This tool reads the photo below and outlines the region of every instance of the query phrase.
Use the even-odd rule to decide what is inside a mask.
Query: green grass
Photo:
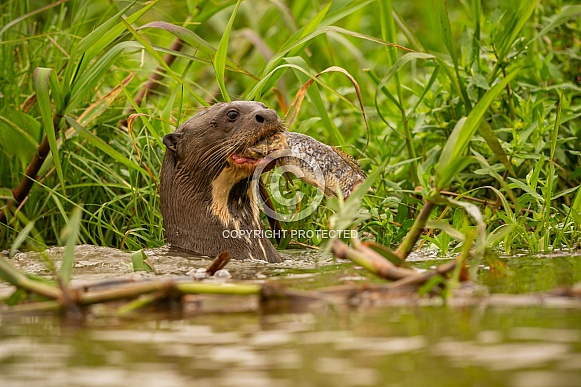
[[[0,207],[7,203],[46,134],[51,152],[27,198],[20,209],[9,208],[7,225],[0,225],[0,249],[9,249],[15,241],[39,245],[66,244],[68,239],[60,235],[75,207],[81,212],[78,241],[132,250],[164,244],[157,185],[164,149],[161,138],[204,106],[222,100],[260,99],[284,117],[302,85],[331,66],[339,66],[358,83],[369,125],[362,118],[355,85],[339,71],[320,74],[309,89],[291,128],[352,153],[369,174],[381,167],[372,191],[361,200],[361,230],[392,247],[400,243],[433,189],[455,192],[480,207],[491,243],[507,253],[523,248],[535,252],[579,248],[581,241],[581,7],[573,1],[449,1],[292,1],[288,7],[281,2],[251,1],[208,1],[162,0],[154,2],[6,0],[0,6],[0,152]],[[465,232],[475,227],[462,210],[440,205],[432,215],[436,229],[424,238],[445,253],[460,249],[460,242],[438,230],[450,225]],[[311,218],[286,227],[309,229],[325,227],[338,205],[331,203],[318,209]],[[153,71],[162,71],[158,87],[138,104],[135,99]],[[163,61],[177,35],[186,42],[169,67]],[[131,120],[130,130],[121,125],[133,107]],[[299,240],[317,245],[322,241]]]

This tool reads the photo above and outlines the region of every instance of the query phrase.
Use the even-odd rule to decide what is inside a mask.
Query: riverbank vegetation
[[[378,170],[372,189],[362,200],[358,214],[360,234],[389,246],[399,246],[422,208],[432,202],[430,232],[422,236],[425,245],[436,246],[443,255],[461,247],[459,241],[485,223],[489,244],[508,254],[523,249],[533,253],[578,248],[581,240],[581,6],[565,1],[373,1],[293,2],[179,1],[60,1],[8,0],[0,5],[0,208],[4,222],[0,227],[0,247],[63,245],[67,242],[66,224],[78,222],[78,242],[133,250],[165,244],[157,188],[164,148],[162,138],[207,104],[244,98],[263,101],[282,116],[295,117],[290,128],[351,153],[369,174]],[[326,228],[339,203],[331,202],[320,207],[310,218],[282,227],[300,229]],[[479,225],[466,216],[466,208],[448,201],[452,197],[478,206],[483,216]],[[322,240],[301,239],[294,241],[318,246]],[[71,218],[75,208],[82,208],[78,221]],[[293,98],[306,96],[299,109]],[[311,79],[315,81],[308,89],[301,86]]]

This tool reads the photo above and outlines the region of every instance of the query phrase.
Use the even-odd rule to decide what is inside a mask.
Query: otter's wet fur
[[[163,137],[167,148],[161,171],[160,196],[167,241],[172,246],[198,254],[213,257],[226,250],[236,259],[257,259],[280,263],[281,258],[270,241],[264,237],[264,228],[257,203],[252,200],[251,188],[254,183],[251,178],[256,165],[241,158],[233,159],[233,155],[243,155],[246,150],[261,141],[284,131],[284,125],[274,110],[270,110],[260,102],[240,102],[220,103],[205,109],[183,124],[174,132]]]

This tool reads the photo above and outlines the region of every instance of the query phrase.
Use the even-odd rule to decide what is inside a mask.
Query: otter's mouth
[[[241,152],[232,154],[231,158],[234,165],[249,167],[254,168],[271,153],[279,150],[288,149],[289,147],[285,136],[280,132],[268,136],[259,138],[253,145]]]

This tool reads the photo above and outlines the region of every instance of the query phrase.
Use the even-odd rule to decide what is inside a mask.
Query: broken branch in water
[[[408,286],[412,286],[416,287],[424,284],[432,278],[438,275],[443,275],[448,273],[456,268],[457,264],[456,260],[446,263],[435,269],[422,273],[418,273],[413,270],[398,267],[372,249],[363,244],[356,238],[353,241],[354,248],[351,248],[341,241],[337,239],[332,242],[332,250],[335,255],[340,258],[349,259],[376,275],[382,278],[395,281],[387,286],[390,289],[402,288]]]
[[[341,241],[335,238],[332,243],[332,252],[339,258],[348,259],[363,267],[372,273],[382,278],[390,280],[397,280],[415,274],[413,270],[397,267],[377,253],[369,248],[359,243],[356,249],[351,248]]]
[[[433,277],[446,274],[450,272],[455,268],[457,264],[457,260],[453,260],[455,261],[448,262],[440,266],[433,270],[431,270],[421,273],[415,273],[412,275],[394,282],[387,286],[391,289],[402,288],[408,286],[420,286],[424,284]]]
[[[231,256],[228,251],[223,251],[225,252],[222,252],[217,256],[206,270],[206,273],[211,276],[213,276],[217,271],[222,269],[228,264],[232,257]]]

